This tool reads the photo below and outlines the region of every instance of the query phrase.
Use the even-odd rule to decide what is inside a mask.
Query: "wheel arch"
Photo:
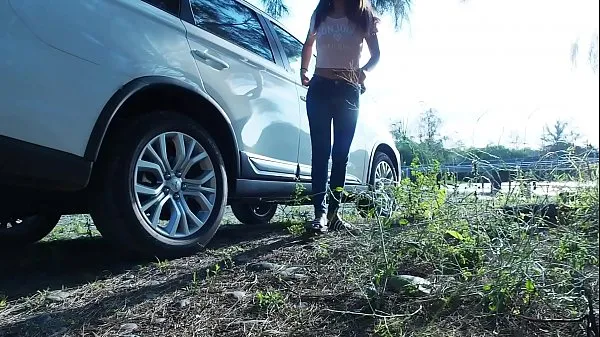
[[[373,168],[373,164],[376,154],[376,153],[380,152],[386,154],[392,161],[397,174],[398,180],[402,179],[401,178],[400,160],[399,155],[391,146],[386,143],[379,143],[374,145],[373,149],[370,155],[367,176],[367,182],[370,183],[370,179],[372,172]]]
[[[239,147],[231,121],[222,108],[208,95],[192,85],[177,79],[160,76],[149,76],[135,79],[121,87],[111,98],[105,106],[94,126],[87,145],[84,157],[88,160],[96,162],[101,156],[107,139],[112,131],[117,130],[121,124],[131,118],[153,109],[161,108],[168,109],[177,109],[195,120],[209,132],[217,144],[225,162],[229,185],[232,191],[235,187],[235,182],[240,172]]]

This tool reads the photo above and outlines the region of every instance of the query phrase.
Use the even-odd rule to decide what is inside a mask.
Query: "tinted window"
[[[267,59],[274,62],[273,55],[264,31],[256,15],[253,11],[234,0],[191,0],[192,9],[196,25],[201,28],[214,34],[228,41]]]
[[[280,41],[283,47],[285,53],[289,62],[291,68],[294,73],[299,74],[301,66],[301,56],[302,52],[303,44],[290,34],[275,24],[272,24]]]
[[[173,15],[178,16],[179,14],[179,8],[180,0],[142,0],[145,2]]]

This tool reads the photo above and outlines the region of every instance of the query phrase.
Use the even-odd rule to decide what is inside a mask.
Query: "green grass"
[[[351,203],[342,210],[346,219],[363,230],[358,236],[332,233],[312,240],[303,240],[304,224],[311,216],[311,207],[281,206],[272,231],[256,236],[240,228],[240,235],[230,244],[215,246],[190,257],[168,261],[157,261],[86,284],[75,285],[63,291],[76,294],[65,299],[63,304],[48,303],[45,288],[27,298],[15,298],[0,293],[0,331],[10,321],[16,335],[35,335],[36,330],[49,335],[51,330],[37,323],[35,317],[50,317],[57,330],[69,335],[112,335],[124,324],[135,322],[138,326],[137,335],[194,335],[245,336],[249,335],[344,336],[554,336],[597,337],[599,253],[599,193],[597,176],[576,175],[559,179],[580,183],[567,195],[546,196],[533,193],[529,186],[482,197],[480,191],[463,192],[438,186],[435,172],[417,175],[414,181],[404,179],[399,186],[388,189],[392,214],[386,217],[361,218]],[[47,240],[98,235],[86,216],[63,218],[64,228],[58,227]],[[508,214],[502,209],[525,204],[556,207],[556,216],[550,219],[524,211]],[[279,266],[271,270],[256,270],[248,267],[257,261]],[[235,292],[249,295],[231,296]]]

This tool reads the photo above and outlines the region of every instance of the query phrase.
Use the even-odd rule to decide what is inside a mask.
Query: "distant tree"
[[[489,161],[496,161],[503,162],[515,159],[535,158],[539,156],[539,152],[535,150],[527,148],[511,148],[501,145],[489,145],[483,148],[472,149],[468,150],[471,155],[482,160]]]
[[[396,146],[399,152],[401,157],[402,165],[405,166],[410,165],[416,153],[418,153],[419,144],[415,143],[408,134],[408,129],[406,123],[402,121],[398,121],[400,122],[393,123],[391,128],[391,132],[394,138]]]
[[[394,137],[396,145],[402,157],[402,161],[404,165],[409,165],[415,157],[418,157],[420,163],[427,164],[432,164],[434,160],[441,163],[461,161],[461,152],[465,145],[461,145],[458,149],[446,149],[443,142],[448,138],[441,136],[441,131],[442,121],[436,109],[428,109],[421,114],[419,121],[418,133],[415,140],[409,135],[406,123],[401,121],[392,124],[391,132]]]
[[[575,131],[571,130],[568,122],[557,120],[552,126],[546,125],[543,132],[541,139],[543,148],[545,152],[553,152],[564,151],[573,146],[579,137],[579,135]]]
[[[423,112],[420,117],[419,128],[419,138],[420,142],[424,142],[432,144],[440,140],[440,130],[442,123],[442,121],[437,111],[430,108]]]

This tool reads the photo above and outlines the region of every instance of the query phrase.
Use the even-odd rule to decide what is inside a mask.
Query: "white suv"
[[[189,254],[206,245],[215,234],[227,205],[231,205],[236,217],[243,223],[267,222],[275,215],[276,203],[293,197],[298,184],[310,195],[310,139],[304,101],[308,90],[298,82],[302,43],[269,16],[241,0],[118,0],[86,1],[0,0],[0,168],[2,191],[0,198],[0,247],[28,244],[46,236],[63,214],[90,213],[102,235],[121,247],[143,254],[170,257]],[[382,178],[398,181],[400,158],[387,127],[375,127],[367,111],[363,111],[348,163],[347,188],[364,190]]]

